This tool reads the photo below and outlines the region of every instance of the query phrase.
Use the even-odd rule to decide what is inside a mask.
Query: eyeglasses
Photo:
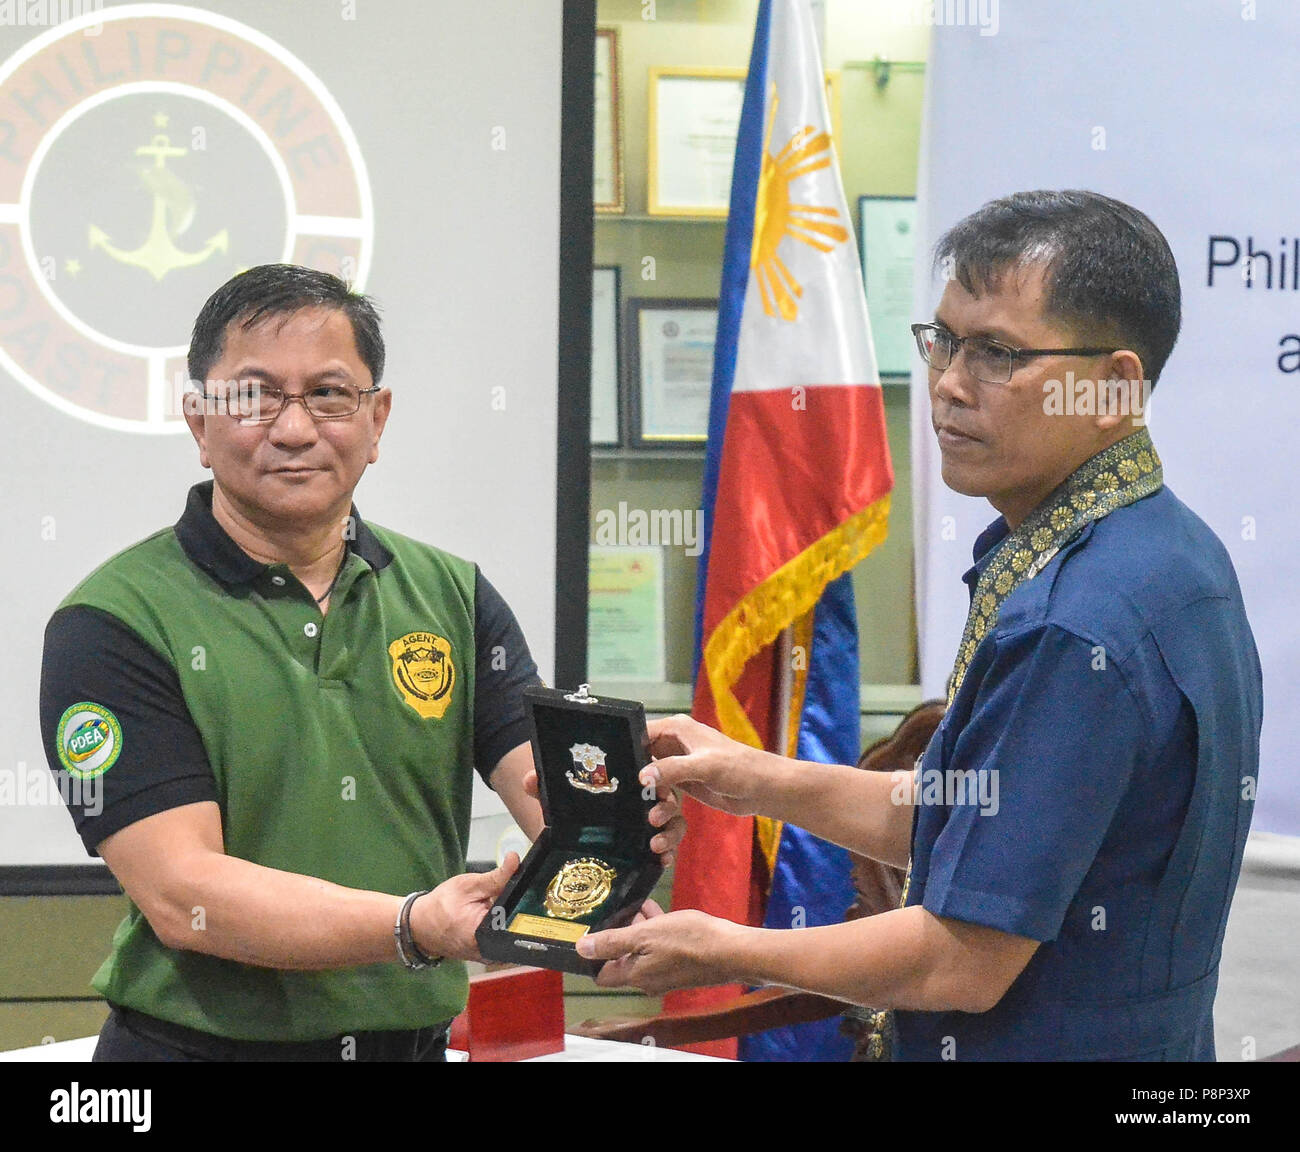
[[[203,399],[217,403],[219,409],[246,424],[271,423],[278,417],[288,403],[301,401],[310,415],[317,420],[341,419],[355,415],[359,409],[362,396],[377,393],[382,388],[378,385],[363,390],[348,384],[324,384],[316,386],[301,394],[287,394],[280,388],[264,385],[256,381],[249,381],[212,393],[202,392]]]
[[[994,384],[1009,384],[1018,361],[1044,355],[1109,355],[1114,348],[1088,347],[1041,349],[1016,348],[984,337],[972,336],[960,338],[947,329],[938,324],[912,324],[911,328],[919,353],[929,366],[940,372],[948,368],[959,350],[964,350],[966,368],[977,380]]]

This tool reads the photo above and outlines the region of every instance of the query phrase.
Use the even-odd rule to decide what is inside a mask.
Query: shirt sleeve
[[[94,856],[104,838],[139,820],[177,806],[218,799],[215,781],[201,738],[185,703],[178,676],[170,664],[113,615],[85,606],[72,606],[57,611],[46,628],[40,690],[40,719],[45,754],[85,847]]]
[[[949,815],[932,848],[922,906],[933,914],[971,922],[1041,941],[1054,940],[1129,788],[1142,752],[1147,727],[1140,707],[1118,665],[1088,641],[1054,625],[1044,624],[997,640],[996,651],[975,698],[970,719],[958,731],[944,770],[922,768],[918,803],[950,803]]]
[[[486,783],[504,755],[531,737],[522,695],[523,688],[542,683],[522,630],[514,614],[500,594],[476,567],[475,615],[476,677],[474,707],[474,754],[476,768]]]

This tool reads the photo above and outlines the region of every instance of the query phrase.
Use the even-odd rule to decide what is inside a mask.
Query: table
[[[724,1062],[711,1057],[665,1048],[603,1040],[567,1034],[565,1052],[534,1058],[534,1062]],[[71,1040],[0,1052],[0,1062],[90,1062],[97,1039],[97,1035]],[[448,1049],[448,1062],[467,1062],[467,1053]]]

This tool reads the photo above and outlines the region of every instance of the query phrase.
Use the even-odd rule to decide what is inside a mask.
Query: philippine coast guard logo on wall
[[[89,779],[102,775],[117,761],[122,749],[122,732],[119,721],[110,710],[92,702],[82,702],[73,705],[63,712],[56,730],[56,749],[60,761],[69,774],[80,779]]]
[[[14,380],[61,411],[102,427],[150,434],[185,431],[181,401],[188,383],[184,357],[194,316],[212,291],[240,270],[267,262],[292,262],[330,271],[363,288],[371,261],[373,222],[368,178],[355,136],[323,82],[283,46],[247,25],[201,9],[169,4],[132,4],[103,8],[84,4],[80,14],[34,37],[0,66],[0,365]]]
[[[441,718],[450,704],[456,676],[450,641],[429,632],[411,632],[392,642],[387,648],[392,661],[392,676],[405,702],[424,718]]]
[[[597,746],[584,743],[573,745],[570,749],[576,771],[567,771],[565,774],[573,787],[591,793],[611,793],[617,790],[619,781],[609,777],[605,763],[606,753]]]

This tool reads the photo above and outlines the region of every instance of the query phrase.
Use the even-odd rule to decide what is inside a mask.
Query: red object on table
[[[467,1009],[453,1020],[449,1047],[468,1052],[470,1062],[508,1062],[564,1051],[564,1017],[562,972],[526,967],[514,967],[480,974],[470,979]]]

